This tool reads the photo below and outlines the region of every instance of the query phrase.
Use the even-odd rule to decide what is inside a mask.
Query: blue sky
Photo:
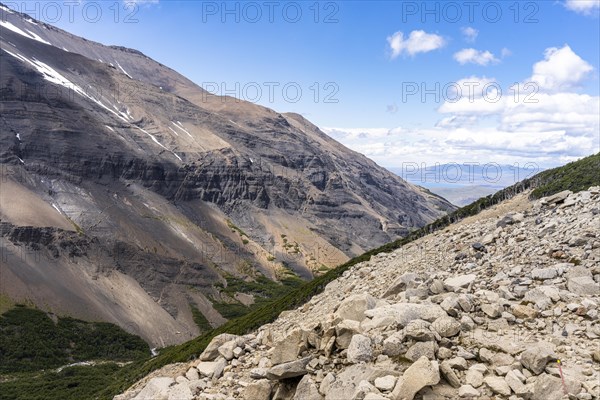
[[[35,17],[92,40],[135,48],[211,90],[226,88],[236,96],[282,111],[300,112],[342,143],[391,168],[406,162],[429,163],[460,162],[537,163],[543,167],[554,166],[599,151],[599,126],[600,0],[446,2],[376,1],[266,2],[134,1],[136,9],[128,9],[122,0],[100,2],[81,1],[74,7],[71,19],[63,2],[61,18],[54,18],[50,10],[36,2],[15,2]],[[134,23],[124,22],[130,11],[135,10]],[[94,19],[97,3],[102,6],[102,15]],[[434,91],[423,99],[421,95],[424,88]],[[484,84],[488,89],[487,96],[481,96]],[[474,88],[473,96],[469,96],[469,87]]]

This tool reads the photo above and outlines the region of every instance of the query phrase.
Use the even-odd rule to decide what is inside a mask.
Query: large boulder
[[[377,299],[367,293],[355,295],[346,299],[340,304],[335,313],[336,317],[342,320],[349,320],[362,321],[365,317],[365,311],[372,309],[377,305]]]
[[[375,379],[389,375],[391,373],[386,369],[381,369],[365,363],[361,363],[352,365],[346,368],[339,374],[335,376],[335,380],[329,379],[326,389],[326,395],[325,400],[331,400],[352,399],[362,381],[374,382]]]
[[[347,351],[347,357],[349,362],[354,363],[364,362],[368,362],[372,359],[372,354],[371,339],[368,337],[363,335],[357,334],[352,337],[350,344]]]
[[[256,381],[250,384],[243,390],[242,395],[242,399],[247,400],[269,400],[271,395],[272,389],[271,382],[265,379]]]
[[[388,316],[392,316],[397,324],[404,327],[414,320],[422,320],[432,322],[440,317],[447,316],[447,314],[439,305],[435,304],[398,303],[397,304],[389,305],[383,307],[379,307],[365,312],[368,317],[372,318]]]
[[[296,360],[300,353],[306,349],[307,335],[306,333],[300,330],[295,330],[284,339],[276,344],[273,350],[271,360],[273,365],[280,364]]]
[[[476,278],[476,274],[469,274],[465,275],[462,275],[448,278],[444,281],[444,285],[448,291],[458,291],[462,288],[468,287]]]
[[[418,286],[418,281],[417,283],[418,276],[417,274],[408,272],[410,273],[405,273],[396,279],[390,286],[384,294],[383,297],[387,298],[388,297],[392,296],[404,291],[408,288],[413,288]]]
[[[316,384],[307,374],[299,382],[294,395],[293,400],[322,400],[323,396],[320,394]]]
[[[175,385],[170,388],[169,393],[168,400],[194,400],[195,397],[190,388],[189,383],[183,382]]]
[[[198,358],[202,361],[212,361],[216,359],[220,354],[218,350],[224,344],[233,340],[240,338],[239,336],[225,333],[215,336],[203,352]]]
[[[140,392],[133,400],[168,400],[169,394],[169,389],[175,382],[173,378],[163,377],[158,377],[150,380]]]
[[[593,280],[591,272],[585,268],[578,266],[580,267],[575,267],[568,272],[567,277],[568,290],[577,295],[582,296],[587,296],[600,295],[600,284]]]
[[[350,344],[352,337],[356,334],[361,332],[360,323],[354,320],[344,320],[338,324],[335,328],[336,334],[335,344],[338,349],[346,349]]]
[[[491,375],[484,378],[485,384],[490,388],[493,393],[498,394],[504,396],[511,396],[511,390],[510,386],[506,382],[504,378],[497,376],[491,376]]]
[[[392,398],[398,400],[413,400],[417,392],[418,392],[425,387],[438,384],[440,380],[439,366],[436,361],[431,361],[426,357],[422,357],[411,365],[398,380],[396,385],[392,393]]]
[[[222,374],[224,369],[227,364],[226,360],[221,357],[215,361],[209,362],[200,362],[196,367],[201,376],[218,379]]]
[[[308,372],[306,368],[308,364],[312,359],[312,357],[306,357],[301,359],[277,365],[269,369],[267,373],[267,378],[271,380],[278,380],[296,377],[304,375]]]
[[[563,387],[561,378],[552,376],[553,375],[543,374],[538,376],[535,382],[533,390],[533,395],[531,396],[531,400],[560,400],[564,399]],[[577,395],[581,390],[581,383],[571,379],[565,378],[565,385],[569,394]]]
[[[443,316],[436,319],[431,325],[431,329],[438,333],[442,337],[451,337],[456,335],[460,332],[461,324],[455,319],[449,316]]]
[[[544,370],[548,362],[557,360],[557,356],[555,353],[555,347],[553,344],[546,342],[540,342],[530,345],[521,355],[521,364],[535,375],[541,374]]]

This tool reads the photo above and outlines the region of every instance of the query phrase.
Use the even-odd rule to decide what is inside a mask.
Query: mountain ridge
[[[174,71],[139,53],[101,45],[1,9],[0,91],[2,184],[12,190],[2,190],[2,221],[17,227],[30,224],[32,210],[40,210],[30,237],[41,237],[41,228],[53,227],[90,238],[87,252],[73,255],[52,241],[41,246],[9,234],[2,244],[11,261],[1,265],[5,278],[0,291],[17,300],[30,300],[35,304],[82,319],[93,317],[115,323],[157,346],[184,342],[200,333],[191,312],[195,306],[215,327],[225,321],[216,309],[224,304],[250,309],[222,292],[216,285],[227,285],[226,275],[251,280],[260,275],[276,280],[291,274],[308,279],[371,248],[402,236],[455,208],[448,202],[404,181],[359,154],[345,148],[298,114],[282,114],[250,103],[212,95]],[[43,271],[52,266],[56,275],[49,279]],[[127,292],[137,294],[135,303],[124,298]],[[19,256],[26,248],[35,258]],[[154,316],[152,323],[145,318],[146,309]],[[57,231],[56,237],[70,236]],[[20,201],[16,193],[27,195]]]

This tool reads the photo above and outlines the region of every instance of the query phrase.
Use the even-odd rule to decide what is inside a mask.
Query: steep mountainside
[[[181,342],[200,333],[193,317],[193,308],[199,309],[213,327],[225,321],[222,311],[252,303],[260,293],[230,294],[218,290],[234,278],[254,279],[262,275],[279,281],[298,275],[306,279],[365,251],[426,224],[454,208],[448,202],[406,182],[362,156],[337,143],[300,115],[284,114],[246,102],[211,95],[182,76],[134,50],[98,45],[0,6],[0,161],[2,168],[0,204],[2,254],[0,292],[16,300],[27,300],[43,308],[80,318],[113,322],[159,346]]]
[[[577,193],[566,191],[531,202],[524,193],[389,253],[381,253],[351,267],[300,308],[284,312],[273,322],[243,336],[224,334],[215,337],[194,362],[167,366],[141,381],[115,400],[174,398],[182,400],[268,399],[317,400],[359,399],[369,400],[458,399],[517,399],[550,400],[600,398],[600,325],[597,317],[600,300],[600,187],[596,186]]]

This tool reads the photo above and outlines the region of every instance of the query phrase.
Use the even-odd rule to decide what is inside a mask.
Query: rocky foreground
[[[277,320],[246,336],[222,335],[216,337],[196,361],[189,364],[174,365],[157,372],[115,399],[189,400],[228,399],[266,400],[273,399],[318,400],[505,399],[515,400],[600,399],[600,325],[598,318],[600,297],[600,187],[577,193],[565,192],[532,203],[522,196],[414,242],[392,253],[379,255],[354,267],[299,309],[282,313]]]

